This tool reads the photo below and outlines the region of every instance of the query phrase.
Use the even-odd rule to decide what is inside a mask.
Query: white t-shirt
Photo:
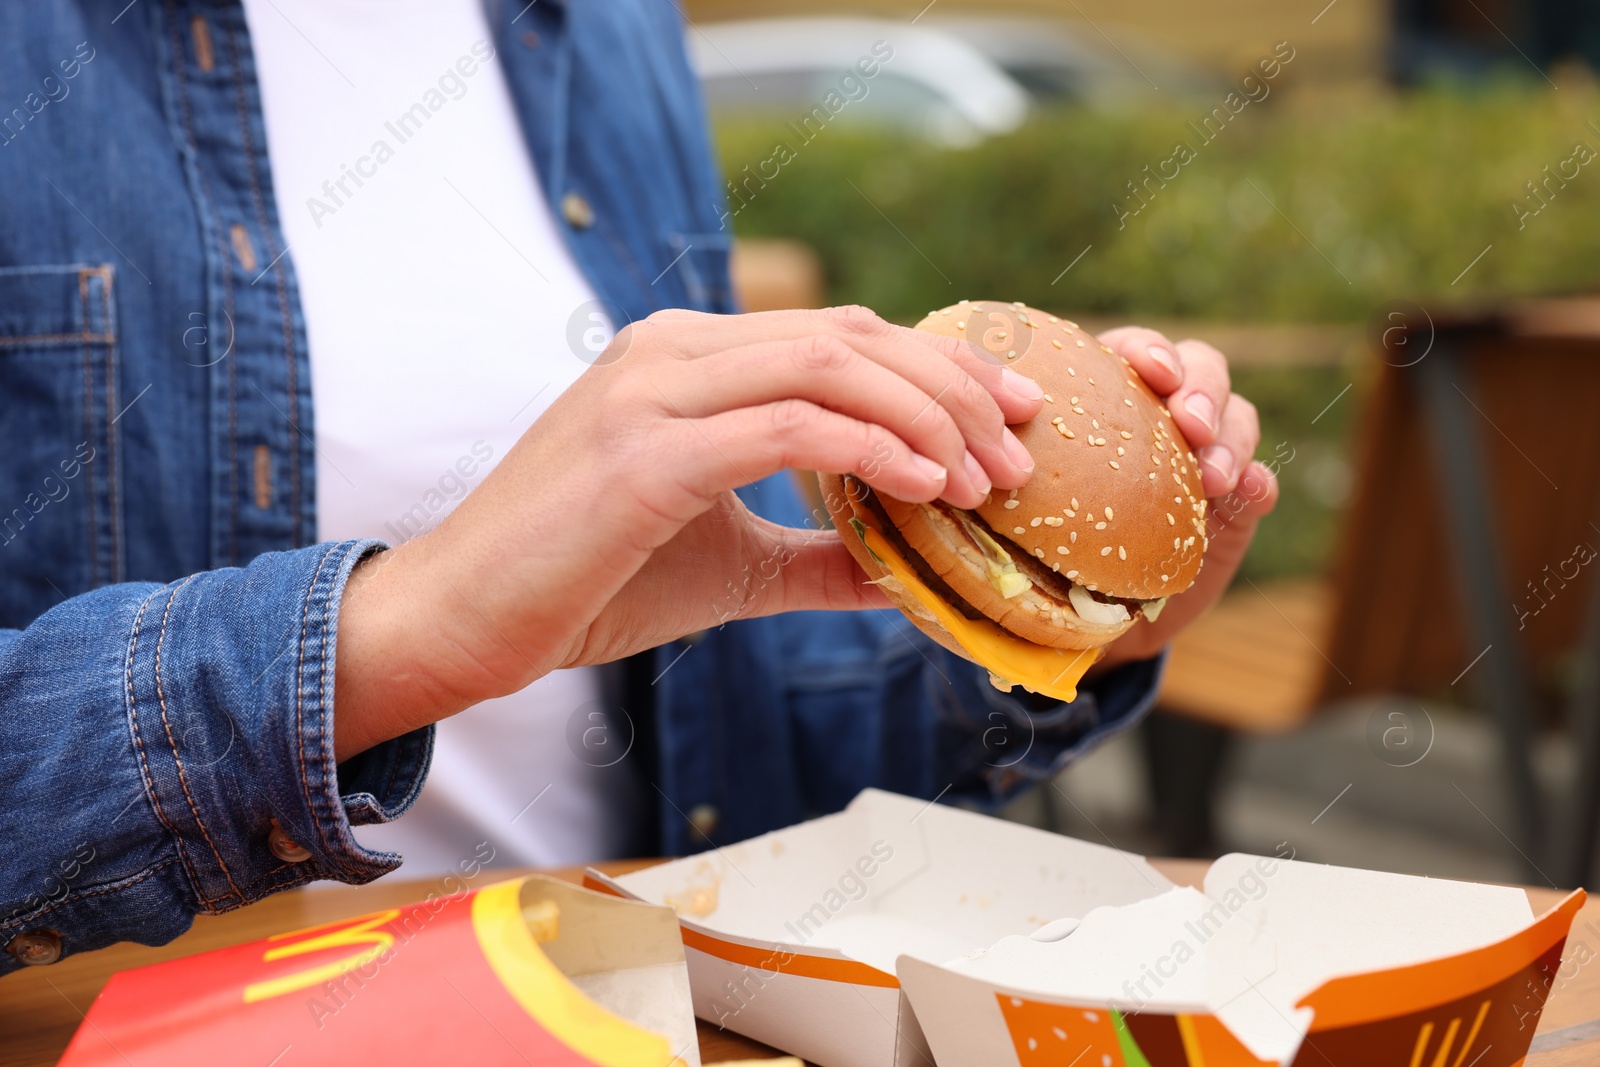
[[[375,536],[396,544],[435,526],[587,365],[568,345],[568,323],[595,295],[564,246],[539,185],[479,0],[245,0],[258,71],[277,206],[299,280],[310,351],[317,458],[319,540]],[[498,862],[542,866],[570,864],[617,855],[640,808],[622,773],[580,760],[568,741],[570,720],[587,718],[601,698],[595,669],[555,672],[516,695],[491,701],[440,724],[431,775],[417,804],[395,824],[356,829],[363,845],[402,852],[408,875],[450,872],[488,840]]]

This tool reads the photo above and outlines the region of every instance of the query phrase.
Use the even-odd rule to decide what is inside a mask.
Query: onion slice
[[[1081,619],[1089,623],[1110,626],[1120,625],[1130,620],[1129,610],[1123,605],[1098,601],[1090,595],[1089,591],[1078,585],[1073,585],[1069,591],[1069,601]]]

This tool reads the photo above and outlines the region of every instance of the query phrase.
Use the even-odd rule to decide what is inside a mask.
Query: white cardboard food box
[[[681,923],[696,1015],[826,1067],[1046,1067],[1214,1067],[1336,1063],[1509,1067],[1524,1056],[1543,1000],[1527,993],[1540,974],[1554,973],[1581,891],[1535,921],[1522,890],[1328,867],[1274,857],[1226,856],[1212,864],[1203,891],[1175,887],[1142,858],[1115,849],[870,789],[838,813],[707,853],[613,878],[589,871],[589,885],[676,909]]]

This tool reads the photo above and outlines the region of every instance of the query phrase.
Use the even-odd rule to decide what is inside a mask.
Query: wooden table
[[[0,978],[0,1067],[49,1067],[61,1055],[94,998],[114,972],[420,900],[437,884],[390,878],[362,887],[320,887],[283,893],[241,911],[197,919],[192,930],[168,946],[152,948],[125,944]],[[1567,943],[1567,962],[1550,995],[1526,1067],[1589,1067],[1600,1062],[1600,896],[1595,896],[1578,915]],[[698,1028],[703,1063],[777,1057],[777,1051],[701,1022]],[[1198,861],[1156,860],[1154,865],[1176,884],[1199,885],[1206,865]],[[1562,895],[1552,890],[1529,889],[1529,896],[1536,913],[1550,907]],[[621,874],[654,861],[631,861],[602,865],[609,873]],[[574,881],[581,881],[581,868],[547,872]],[[521,871],[493,871],[496,877],[516,877]]]

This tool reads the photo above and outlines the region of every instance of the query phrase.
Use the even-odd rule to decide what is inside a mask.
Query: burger
[[[941,645],[987,669],[995,686],[1007,691],[1014,685],[1060,700],[1074,700],[1078,682],[1109,644],[1143,619],[1156,620],[1167,598],[1190,587],[1200,570],[1207,545],[1205,498],[1197,459],[1167,409],[1127,362],[1074,323],[1017,303],[963,301],[930,314],[915,328],[966,340],[982,358],[1016,368],[1039,383],[1045,393],[1040,414],[1013,429],[1035,460],[1035,470],[1022,489],[994,491],[975,509],[899,501],[875,492],[854,475],[822,475],[821,495],[846,545],[872,584],[879,585],[913,624]]]

